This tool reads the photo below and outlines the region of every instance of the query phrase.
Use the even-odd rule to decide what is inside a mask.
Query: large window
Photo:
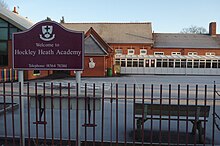
[[[155,67],[155,60],[153,58],[151,61],[151,67]]]
[[[174,67],[174,59],[169,59],[169,67],[172,68]]]
[[[127,67],[132,67],[132,59],[127,59]]]
[[[144,67],[144,59],[139,59],[139,67]]]
[[[126,63],[125,59],[121,59],[121,67],[126,67]]]
[[[168,63],[167,59],[163,59],[162,67],[167,67],[168,65]]]
[[[206,60],[206,68],[211,68],[211,60]]]
[[[5,41],[1,42],[0,40],[0,66],[7,66],[8,64],[8,55],[7,42]]]
[[[193,67],[195,68],[199,68],[199,60],[194,60],[194,64]]]
[[[0,40],[8,40],[8,33],[9,35],[8,30],[8,23],[5,21],[1,19],[0,20]]]
[[[180,59],[176,59],[175,62],[175,68],[180,68]]]
[[[217,62],[219,61],[215,60],[212,60],[212,68],[217,68]]]
[[[156,62],[157,60],[156,67],[162,67],[162,59],[157,59]]]
[[[133,67],[138,67],[138,59],[133,59]]]
[[[186,68],[186,59],[182,59],[181,62],[181,68]]]
[[[14,32],[18,32],[20,30],[14,26],[10,24],[6,21],[2,19],[0,19],[0,66],[7,66],[8,64],[8,40],[11,40],[12,39],[12,35]]]
[[[188,60],[187,63],[187,68],[192,68],[192,60]]]
[[[220,60],[218,60],[218,68],[220,68]]]

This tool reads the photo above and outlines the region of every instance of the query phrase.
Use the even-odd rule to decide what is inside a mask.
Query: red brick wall
[[[91,77],[104,76],[106,75],[107,65],[106,59],[105,58],[107,57],[102,56],[98,57],[100,56],[86,56],[84,60],[84,72],[83,70],[82,76],[89,76]],[[89,68],[89,61],[90,63],[89,59],[92,58],[93,58],[93,60],[95,63],[95,67],[93,69]]]
[[[128,49],[134,49],[135,51],[134,55],[138,55],[140,54],[140,50],[142,49],[146,49],[147,51],[147,55],[148,53],[148,52],[151,48],[151,45],[149,44],[150,45],[146,44],[110,44],[110,45],[113,49],[115,54],[115,49],[117,49],[121,48],[124,55],[127,55],[128,53]]]
[[[25,80],[31,80],[44,77],[49,76],[47,75],[51,74],[51,71],[40,71],[40,75],[35,75],[34,76],[33,71],[25,71],[24,75],[25,73],[24,77],[25,75],[24,79],[25,77]]]
[[[155,51],[156,52],[164,52],[164,55],[171,55],[173,51],[174,52],[181,52],[181,55],[188,55],[188,52],[197,52],[199,56],[200,55],[206,55],[207,52],[214,52],[216,56],[219,56],[220,54],[220,48],[218,49],[212,49],[200,48],[194,49],[196,48],[188,48],[184,49],[174,48],[152,48],[149,52],[148,50],[148,55],[153,55]]]

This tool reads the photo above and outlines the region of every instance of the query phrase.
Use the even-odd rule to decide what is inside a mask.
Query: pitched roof
[[[211,37],[210,35],[206,34],[189,34],[171,33],[155,33],[154,36],[154,40],[155,42],[154,47],[157,48],[220,48],[220,45],[216,37]]]
[[[29,20],[28,19],[21,16],[20,15],[10,11],[6,9],[0,5],[0,18],[1,18],[17,27],[18,28],[22,30],[25,30],[31,27],[32,25],[33,27],[33,23]]]
[[[85,56],[94,56],[92,55],[99,56],[106,56],[108,54],[103,47],[104,46],[101,46],[95,38],[91,35],[85,39]]]
[[[67,28],[73,30],[82,31],[87,32],[90,28],[91,27],[102,37],[105,42],[110,43],[144,43],[149,44],[147,43],[153,44],[152,33],[151,23],[63,23],[62,25]]]
[[[114,50],[101,38],[95,30],[91,27],[85,34],[85,38],[87,39],[89,37],[93,37],[94,40],[99,44],[101,45],[99,46],[103,46],[102,47],[106,53],[110,53]]]

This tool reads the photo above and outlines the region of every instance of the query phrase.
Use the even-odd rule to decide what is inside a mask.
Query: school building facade
[[[209,34],[192,34],[170,33],[154,33],[152,30],[152,24],[147,22],[141,23],[62,23],[60,24],[69,30],[84,31],[85,35],[85,48],[84,69],[82,72],[82,76],[100,77],[124,74],[171,74],[194,75],[220,75],[220,35],[216,34],[216,22],[211,22],[209,25]],[[17,80],[17,71],[12,69],[12,33],[29,29],[34,25],[31,21],[21,16],[14,10],[13,12],[1,7],[0,10],[0,81],[4,81]],[[28,80],[44,77],[55,74],[64,73],[71,76],[74,76],[74,71],[48,71],[30,70],[25,72],[25,79]]]

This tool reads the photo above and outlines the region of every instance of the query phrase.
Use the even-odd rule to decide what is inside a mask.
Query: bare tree
[[[183,28],[180,33],[185,33],[198,34],[206,34],[209,32],[203,27],[192,26],[194,25],[191,26],[187,28]]]
[[[8,9],[8,5],[7,4],[4,0],[0,0],[0,6],[5,8]]]

